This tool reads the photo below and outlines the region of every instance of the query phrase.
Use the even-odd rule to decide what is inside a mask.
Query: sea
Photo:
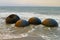
[[[38,6],[0,6],[0,40],[60,40],[60,7],[52,7],[42,6],[36,7]],[[5,20],[6,22],[6,17],[7,17],[12,14],[15,14],[19,16],[21,19],[26,20],[27,20],[28,22],[29,18],[34,17],[36,17],[40,19],[42,23],[43,21],[44,20],[48,18],[50,18],[56,20],[58,23],[58,27],[54,27],[50,28],[52,27],[47,27],[41,24],[39,25],[30,25],[23,28],[24,27],[15,27],[15,24],[6,24]]]

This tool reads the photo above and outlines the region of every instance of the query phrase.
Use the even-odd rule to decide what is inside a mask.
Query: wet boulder
[[[15,24],[16,27],[24,27],[29,25],[29,22],[25,20],[18,20]]]
[[[36,17],[33,17],[31,18],[27,21],[31,24],[36,25],[41,24],[41,20],[40,19]]]
[[[11,24],[15,23],[20,19],[18,15],[14,14],[9,15],[6,19],[6,24]]]
[[[45,19],[42,23],[44,26],[51,27],[58,27],[58,24],[56,20],[48,18],[49,19]]]

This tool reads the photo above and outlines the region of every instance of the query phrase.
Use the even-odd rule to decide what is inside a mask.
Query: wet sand
[[[18,38],[8,39],[2,39],[5,40],[45,40],[43,38],[39,37],[26,37],[22,38]]]

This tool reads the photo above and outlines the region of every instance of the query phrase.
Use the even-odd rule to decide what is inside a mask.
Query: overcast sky
[[[0,0],[0,6],[60,6],[60,0]]]

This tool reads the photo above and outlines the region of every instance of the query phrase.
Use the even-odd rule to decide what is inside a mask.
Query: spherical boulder
[[[42,23],[44,26],[51,27],[58,27],[58,24],[56,20],[48,18],[49,19],[45,19]]]
[[[13,14],[9,15],[6,19],[6,24],[11,24],[15,23],[20,19],[19,16],[16,15],[16,14]]]
[[[25,20],[18,20],[15,24],[16,27],[24,27],[29,25],[29,22]]]
[[[33,17],[31,18],[27,21],[31,24],[36,25],[41,24],[41,20],[40,19],[36,17]]]

